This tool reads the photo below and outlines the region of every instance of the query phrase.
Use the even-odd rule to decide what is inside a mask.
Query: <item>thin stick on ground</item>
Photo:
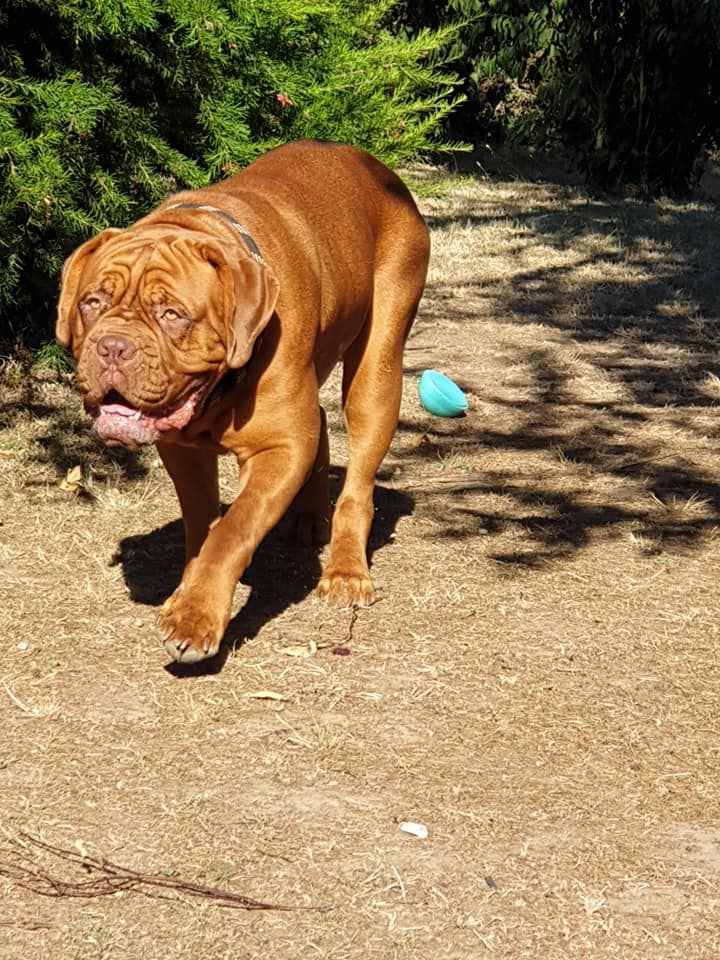
[[[52,925],[43,921],[19,919],[11,919],[9,920],[0,920],[0,928],[6,928],[31,931],[38,930],[47,930],[52,929]]]
[[[29,864],[26,857],[15,850],[15,863],[0,862],[0,875],[42,896],[92,898],[112,895],[124,891],[134,891],[153,898],[169,899],[158,891],[165,890],[175,893],[213,901],[219,905],[249,910],[275,910],[286,911],[316,909],[320,908],[265,903],[231,892],[162,875],[140,872],[114,863],[104,858],[97,858],[50,844],[21,832],[20,836],[23,842],[37,849],[42,850],[62,860],[76,865],[94,876],[83,880],[62,879],[51,875],[36,864]]]

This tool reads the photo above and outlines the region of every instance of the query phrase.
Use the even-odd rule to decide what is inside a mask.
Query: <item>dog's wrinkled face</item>
[[[150,227],[123,231],[109,230],[80,247],[65,265],[58,315],[57,338],[64,345],[71,345],[77,362],[77,380],[87,410],[94,416],[94,430],[104,443],[134,448],[157,440],[165,431],[182,429],[189,423],[214,385],[228,369],[246,364],[254,342],[272,314],[277,297],[277,282],[268,269],[243,254],[231,265],[213,238],[180,229]]]

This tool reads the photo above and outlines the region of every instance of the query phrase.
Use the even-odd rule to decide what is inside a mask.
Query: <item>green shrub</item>
[[[360,145],[392,165],[438,145],[438,129],[456,99],[454,77],[436,66],[453,30],[422,31],[411,38],[393,35],[383,26],[394,0],[31,0],[7,0],[0,10],[0,295],[0,340],[42,340],[51,332],[60,266],[66,254],[83,238],[109,224],[126,225],[172,191],[231,174],[274,145],[302,137],[317,136]]]

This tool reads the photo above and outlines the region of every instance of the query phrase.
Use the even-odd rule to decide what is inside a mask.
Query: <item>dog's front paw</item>
[[[366,568],[359,566],[355,570],[351,566],[343,567],[331,563],[325,571],[318,584],[317,591],[319,596],[337,606],[343,607],[358,606],[369,606],[375,601],[375,594],[372,582]]]
[[[157,617],[157,625],[163,639],[166,651],[175,661],[187,664],[210,658],[217,654],[228,622],[228,616],[219,616],[217,612],[207,600],[194,597],[192,592],[184,589],[182,584],[163,605]]]

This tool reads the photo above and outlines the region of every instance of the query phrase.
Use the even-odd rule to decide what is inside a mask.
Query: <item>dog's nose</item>
[[[105,335],[97,342],[97,351],[103,363],[107,365],[120,365],[130,360],[136,352],[136,346],[129,340],[123,337],[116,335]]]

